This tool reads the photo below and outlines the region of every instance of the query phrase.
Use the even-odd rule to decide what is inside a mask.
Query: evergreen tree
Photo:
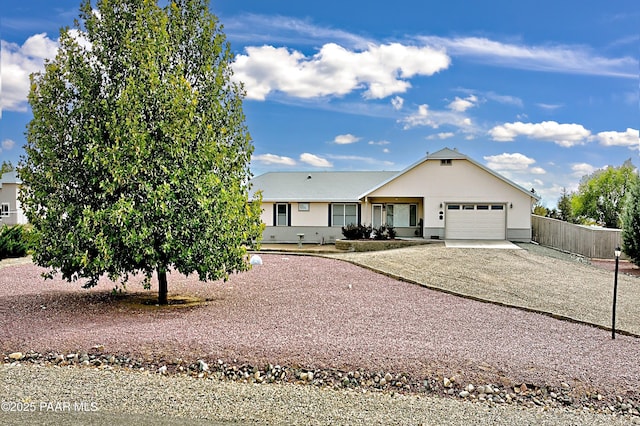
[[[640,266],[640,177],[636,174],[630,186],[629,192],[622,218],[622,232],[623,250],[635,264]]]
[[[567,192],[566,188],[563,187],[562,191],[561,196],[558,202],[558,219],[569,222],[574,222],[574,217],[571,205],[571,194]]]

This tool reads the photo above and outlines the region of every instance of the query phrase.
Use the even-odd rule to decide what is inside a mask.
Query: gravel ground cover
[[[532,244],[521,244],[522,250],[490,250],[447,248],[442,245],[427,245],[383,252],[335,254],[331,257],[347,260],[390,275],[433,288],[470,297],[546,313],[610,329],[614,277],[610,271],[590,265],[588,259]],[[640,304],[637,299],[640,294],[640,278],[620,273],[618,279],[616,328],[640,337]]]
[[[529,409],[511,406],[493,406],[437,397],[369,392],[363,393],[355,389],[335,390],[321,387],[284,384],[250,385],[230,381],[200,380],[189,377],[167,377],[156,374],[89,369],[25,366],[19,367],[0,367],[5,392],[14,399],[19,398],[33,403],[34,411],[18,413],[0,412],[0,423],[8,425],[115,425],[201,425],[254,424],[323,425],[347,424],[354,425],[515,425],[569,425],[574,426],[627,425],[636,423],[633,418],[605,415],[562,409]],[[47,411],[48,404],[41,406],[42,402],[61,402],[77,403],[83,402],[90,407],[88,412],[65,411]]]
[[[606,330],[555,319],[544,315],[463,298],[397,280],[339,260],[315,257],[263,254],[264,265],[223,282],[202,284],[196,278],[170,274],[170,292],[200,297],[207,302],[197,306],[161,308],[130,303],[142,292],[135,280],[128,285],[128,296],[112,295],[113,284],[107,281],[88,291],[58,280],[42,282],[39,275],[43,270],[30,264],[9,266],[0,269],[0,351],[6,355],[2,378],[22,377],[22,385],[35,381],[24,378],[36,368],[25,364],[63,365],[88,363],[96,369],[115,368],[117,378],[139,369],[177,373],[184,366],[184,375],[217,379],[234,369],[259,374],[239,377],[249,383],[260,383],[259,377],[268,377],[265,364],[285,365],[289,374],[275,393],[314,387],[285,385],[291,382],[341,388],[354,386],[375,393],[408,392],[404,399],[430,395],[452,395],[460,399],[497,401],[481,409],[502,414],[504,399],[514,399],[517,388],[535,390],[522,404],[535,407],[529,414],[566,405],[581,409],[632,413],[640,403],[640,367],[637,338],[619,335],[614,342]],[[461,252],[454,257],[468,272],[447,270],[452,260],[445,247],[424,246],[432,252],[415,256],[405,249],[385,253],[403,263],[405,272],[421,270],[418,264],[441,264],[438,280],[463,280],[469,288],[475,279],[483,288],[501,263],[503,273],[522,267],[520,281],[541,279],[533,271],[544,270],[544,277],[560,282],[585,266],[591,275],[599,271],[587,265],[546,258],[524,250],[474,251],[465,258]],[[348,410],[353,404],[338,395],[338,409]],[[202,364],[214,366],[220,358],[226,369],[204,369]],[[82,386],[93,386],[89,376],[75,379]],[[43,370],[56,382],[55,366]],[[331,422],[307,418],[294,424]],[[99,386],[118,387],[119,378]],[[97,352],[85,361],[77,354]],[[536,420],[523,423],[544,424],[543,414]],[[491,383],[491,393],[477,391]],[[419,424],[420,415],[412,421],[395,424]],[[635,422],[638,417],[629,415],[624,422]],[[146,414],[160,409],[152,404]],[[19,351],[41,355],[14,355]],[[449,404],[448,399],[436,398],[442,404]],[[108,361],[115,353],[117,362]],[[45,387],[40,392],[55,392]]]

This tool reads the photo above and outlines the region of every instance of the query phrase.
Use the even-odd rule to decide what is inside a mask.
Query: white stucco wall
[[[18,197],[18,193],[20,189],[19,184],[9,183],[4,183],[0,188],[0,204],[7,203],[9,204],[9,216],[0,217],[0,223],[8,225],[24,224],[28,223],[26,217],[21,207]]]
[[[507,208],[507,228],[530,228],[531,196],[466,160],[453,160],[451,165],[441,165],[440,160],[428,160],[368,195],[369,198],[376,197],[413,197],[420,196],[424,197],[425,207],[425,227],[440,227],[445,225],[439,218],[439,212],[445,210],[440,208],[440,204],[463,202],[484,202],[505,204]]]
[[[297,202],[281,203],[283,204],[290,204],[291,226],[327,226],[328,222],[328,203],[309,203],[309,211],[299,211],[299,207]],[[268,226],[273,226],[273,206],[280,203],[264,202],[262,204],[262,210],[261,219],[264,224]]]
[[[423,229],[425,238],[435,237],[444,238],[446,218],[446,204],[455,203],[476,203],[501,204],[505,206],[507,239],[519,241],[529,241],[531,234],[531,218],[532,198],[530,194],[487,171],[470,161],[462,159],[453,159],[450,165],[442,165],[439,159],[426,161],[369,194],[362,200],[360,222],[364,224],[372,223],[372,205],[377,203],[396,204],[418,204],[418,221],[424,218]],[[306,242],[317,241],[328,242],[341,237],[340,227],[328,227],[328,202],[309,203],[309,211],[299,211],[297,202],[290,200],[291,227],[273,226],[273,202],[263,202],[262,220],[267,226],[264,235],[264,242],[275,241],[296,241],[298,233],[304,233]],[[403,229],[409,237],[415,234],[414,227]]]
[[[326,226],[328,223],[328,203],[309,203],[309,211],[300,211],[299,208],[298,203],[291,203],[291,222],[292,226],[317,226],[322,225]]]

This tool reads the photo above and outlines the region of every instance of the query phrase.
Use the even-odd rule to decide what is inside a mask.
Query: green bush
[[[372,231],[372,226],[367,226],[359,224],[358,225],[354,224],[350,224],[342,228],[342,233],[345,239],[349,240],[370,239]]]
[[[383,225],[379,227],[378,227],[373,230],[374,232],[374,239],[378,240],[382,240],[395,239],[396,235],[396,232],[393,226]]]
[[[342,234],[346,240],[355,240],[368,239],[372,238],[376,240],[384,240],[395,239],[396,235],[396,232],[393,226],[385,225],[375,228],[370,225],[350,224],[342,228]]]
[[[32,241],[33,237],[32,231],[27,227],[23,225],[8,226],[3,224],[0,228],[0,259],[15,257],[25,257],[33,245]]]

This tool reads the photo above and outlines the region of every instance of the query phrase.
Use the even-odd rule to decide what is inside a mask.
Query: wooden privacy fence
[[[621,246],[621,229],[598,228],[573,224],[559,220],[536,215],[532,215],[532,240],[542,245],[552,247],[557,249],[591,258],[610,259],[614,258],[614,251],[616,247]]]

